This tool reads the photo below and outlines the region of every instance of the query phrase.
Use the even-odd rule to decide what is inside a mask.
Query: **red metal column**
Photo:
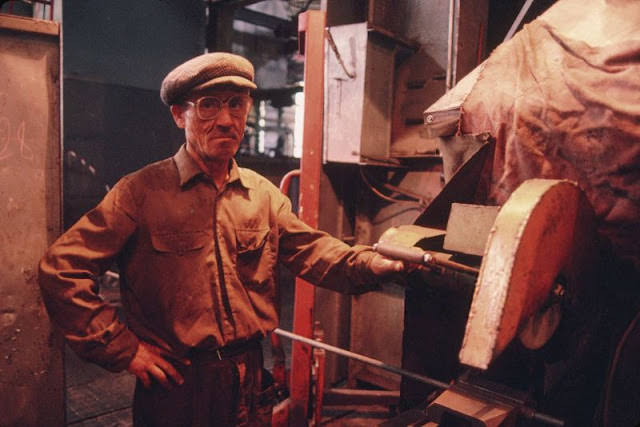
[[[324,39],[325,13],[321,11],[309,11],[299,15],[299,40],[301,53],[305,55],[304,76],[304,92],[305,98],[303,136],[303,151],[301,161],[299,217],[310,226],[318,227],[320,196],[319,188],[322,174],[323,93],[324,63]],[[302,425],[306,421],[309,401],[311,366],[311,347],[294,341],[292,351],[291,377],[290,386],[291,400],[290,425]],[[314,288],[307,282],[297,278],[295,290],[293,328],[295,333],[311,338],[313,326]]]

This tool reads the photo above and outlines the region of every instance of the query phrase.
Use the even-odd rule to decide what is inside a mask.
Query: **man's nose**
[[[223,105],[220,111],[216,117],[216,123],[218,126],[229,127],[233,125],[233,120],[231,114],[230,114],[227,106]]]

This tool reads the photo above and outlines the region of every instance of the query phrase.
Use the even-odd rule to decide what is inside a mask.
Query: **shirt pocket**
[[[200,232],[189,232],[171,233],[151,234],[151,241],[154,251],[161,254],[172,254],[180,256],[196,253],[204,248],[212,237],[206,232],[202,231]]]
[[[236,241],[236,262],[238,275],[244,286],[261,286],[268,282],[272,277],[275,258],[270,243],[270,229],[266,228],[262,229],[235,229]]]

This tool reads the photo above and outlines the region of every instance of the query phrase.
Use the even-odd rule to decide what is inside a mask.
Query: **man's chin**
[[[237,150],[233,148],[229,147],[229,149],[219,149],[214,152],[208,152],[202,153],[203,160],[208,161],[214,161],[229,160],[235,156]]]

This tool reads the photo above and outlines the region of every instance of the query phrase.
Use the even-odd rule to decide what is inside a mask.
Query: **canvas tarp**
[[[489,133],[495,145],[490,173],[487,204],[503,204],[509,196],[524,180],[532,178],[563,178],[577,181],[586,193],[597,215],[600,233],[610,241],[618,258],[624,262],[631,262],[636,273],[640,270],[640,1],[561,0],[540,17],[523,28],[514,38],[498,47],[489,57],[453,89],[424,112],[428,134],[440,137],[443,145],[456,139],[448,136]],[[460,165],[444,165],[454,169]]]

